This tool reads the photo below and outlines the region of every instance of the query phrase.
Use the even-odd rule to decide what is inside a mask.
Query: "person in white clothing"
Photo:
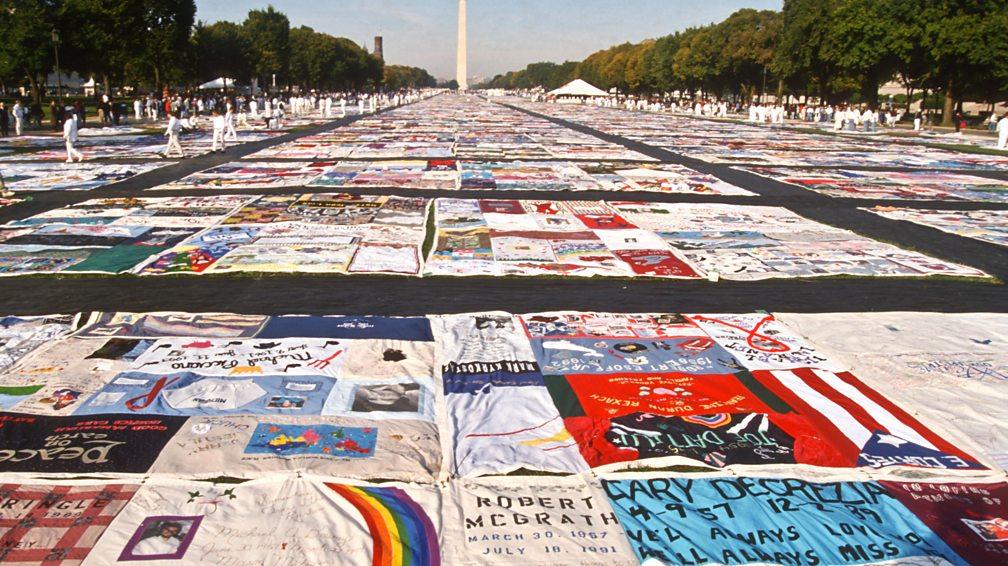
[[[213,110],[212,113],[213,132],[212,149],[213,153],[218,151],[218,142],[220,145],[220,151],[226,151],[225,133],[227,126],[226,120],[217,110]]]
[[[347,102],[345,99],[341,98],[340,102],[341,112],[341,118],[345,118],[347,116],[346,109]]]
[[[179,136],[183,127],[177,116],[177,112],[170,115],[168,125],[165,134],[169,140],[165,151],[161,157],[169,157],[174,149],[177,152],[178,156],[184,158],[185,156],[179,141]]]
[[[24,127],[25,109],[21,104],[20,100],[17,100],[12,109],[12,113],[15,124],[15,132],[16,136],[21,136]]]
[[[1005,113],[1004,115],[998,123],[996,127],[998,135],[998,141],[997,148],[1003,150],[1008,149],[1008,113]]]
[[[252,98],[249,103],[249,107],[250,113],[254,119],[258,118],[258,103],[256,99]]]
[[[63,137],[66,143],[67,157],[66,163],[72,163],[75,158],[79,162],[83,161],[84,157],[74,146],[78,139],[78,132],[77,119],[75,115],[67,114],[64,124],[63,131]]]
[[[877,122],[876,121],[877,119],[875,114],[870,107],[864,110],[860,117],[861,122],[864,124],[864,128],[865,132],[874,132],[877,130],[876,126]]]
[[[142,117],[142,101],[138,98],[134,100],[133,104],[135,120],[140,121]]]
[[[235,141],[237,140],[237,133],[235,129],[235,121],[234,114],[231,103],[229,101],[226,106],[225,120],[227,132],[226,133],[225,138]]]
[[[325,108],[324,112],[324,116],[328,118],[331,116],[332,102],[331,97],[327,96],[325,99],[324,108]]]

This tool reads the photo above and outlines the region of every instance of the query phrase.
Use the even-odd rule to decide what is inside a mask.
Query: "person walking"
[[[21,100],[17,100],[12,108],[12,112],[15,128],[15,136],[21,136],[24,127],[25,109],[21,104]]]
[[[169,139],[165,150],[160,156],[167,158],[172,154],[173,150],[177,152],[179,158],[184,158],[185,156],[180,143],[179,138],[182,128],[181,122],[178,118],[178,112],[169,115],[169,120],[165,135]]]
[[[85,108],[83,104],[79,99],[73,103],[74,112],[77,117],[77,124],[78,128],[82,128],[86,127],[87,119]]]
[[[51,124],[53,131],[59,131],[60,127],[60,115],[61,111],[56,102],[55,99],[51,100],[49,109],[50,113],[50,118]]]
[[[998,141],[997,148],[1003,150],[1008,149],[1008,113],[1005,113],[999,122],[998,122],[996,127],[998,135]]]
[[[225,122],[227,131],[226,132],[225,139],[229,139],[233,141],[237,141],[237,133],[235,129],[235,120],[233,108],[229,101],[226,105]]]
[[[845,117],[845,113],[842,108],[838,108],[833,116],[835,116],[834,127],[833,126],[834,131],[841,131],[844,126]]]
[[[213,135],[212,140],[212,152],[218,152],[218,142],[220,145],[220,151],[222,152],[226,150],[225,134],[226,127],[226,120],[215,108],[212,112]]]
[[[68,113],[65,117],[65,121],[63,127],[63,138],[65,142],[67,154],[67,163],[72,163],[76,157],[77,162],[83,161],[84,157],[79,151],[75,149],[74,145],[78,140],[78,123],[75,115]]]
[[[9,112],[4,103],[0,100],[0,137],[7,137],[9,134]]]
[[[916,132],[922,131],[921,130],[923,119],[923,114],[921,110],[917,110],[914,115],[914,122],[913,130]]]

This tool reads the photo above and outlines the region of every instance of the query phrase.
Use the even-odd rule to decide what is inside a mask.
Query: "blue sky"
[[[691,26],[720,21],[739,8],[780,9],[783,0],[560,0],[468,0],[469,24],[469,74],[488,77],[538,61],[580,60],[592,52],[619,43],[657,37]],[[222,0],[196,0],[198,19],[208,22],[223,20],[241,22],[249,9],[271,5],[289,15],[292,26],[307,25],[317,30],[367,43],[370,50],[375,35],[384,35],[386,62],[424,67],[440,78],[454,77],[457,0],[275,0],[271,2]]]

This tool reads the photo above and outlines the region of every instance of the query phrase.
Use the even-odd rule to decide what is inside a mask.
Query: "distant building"
[[[378,59],[384,61],[383,46],[383,36],[375,36],[374,41],[374,50],[373,55]]]

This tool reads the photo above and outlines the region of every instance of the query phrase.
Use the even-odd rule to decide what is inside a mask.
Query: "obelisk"
[[[463,91],[468,89],[467,73],[467,7],[466,0],[459,0],[457,63],[456,79],[459,86],[459,90]]]

